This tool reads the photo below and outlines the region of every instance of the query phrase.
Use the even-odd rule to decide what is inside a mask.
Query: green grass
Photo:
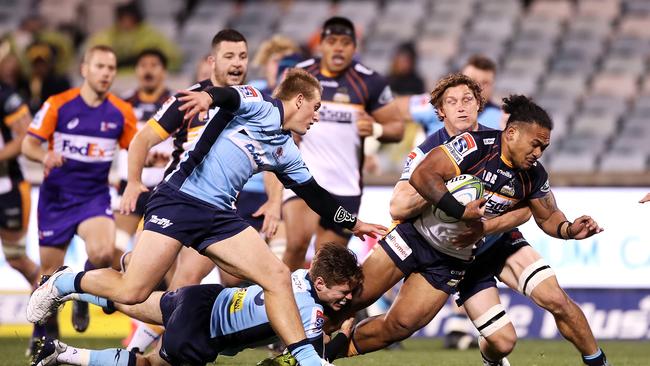
[[[480,355],[477,350],[457,351],[443,350],[439,340],[419,339],[413,339],[405,342],[402,350],[388,351],[382,351],[354,358],[335,361],[336,365],[344,366],[349,365],[407,365],[411,366],[422,365],[438,365],[461,366],[481,365]],[[513,366],[577,366],[581,364],[578,354],[567,341],[551,341],[521,340],[509,358]],[[611,341],[600,343],[608,356],[609,360],[616,366],[645,366],[650,365],[650,342],[626,341]],[[4,351],[0,364],[8,366],[19,365],[28,365],[28,360],[23,356],[27,343],[26,339],[8,338],[0,338],[0,350]],[[268,351],[257,349],[244,352],[235,357],[220,357],[216,365],[253,365],[258,361],[268,356]],[[106,348],[119,346],[119,339],[92,339],[76,338],[70,340],[70,344],[78,347],[91,348]]]

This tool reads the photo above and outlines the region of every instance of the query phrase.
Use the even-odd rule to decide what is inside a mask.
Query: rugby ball
[[[478,178],[469,174],[462,174],[451,179],[445,183],[448,190],[461,204],[465,205],[472,201],[483,197],[484,193],[484,189],[483,182]],[[436,218],[442,222],[447,223],[455,223],[461,221],[446,214],[443,210],[439,209],[434,206],[433,209],[433,213]]]

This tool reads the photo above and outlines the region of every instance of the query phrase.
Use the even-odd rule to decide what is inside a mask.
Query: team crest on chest
[[[350,103],[351,99],[347,90],[347,88],[343,87],[339,87],[341,88],[338,88],[334,95],[332,99],[334,102],[343,103]]]

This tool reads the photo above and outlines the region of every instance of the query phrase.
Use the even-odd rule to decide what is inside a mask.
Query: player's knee
[[[129,289],[123,292],[120,296],[119,302],[125,305],[134,305],[139,304],[147,300],[152,291],[145,289]]]
[[[385,327],[388,338],[391,342],[395,342],[403,340],[411,336],[417,329],[417,327],[406,319],[398,317],[388,317],[384,319],[385,323]]]
[[[106,246],[102,246],[97,248],[92,249],[88,249],[88,259],[95,267],[100,268],[108,267],[113,263],[114,248]]]
[[[265,271],[263,278],[258,284],[265,290],[270,291],[291,289],[291,273],[286,265],[280,262],[272,266]]]
[[[511,328],[502,328],[485,339],[493,353],[498,353],[501,357],[505,357],[513,351],[517,341],[517,337],[515,331],[508,331],[513,329]]]

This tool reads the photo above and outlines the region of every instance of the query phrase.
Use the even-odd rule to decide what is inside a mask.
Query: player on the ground
[[[127,148],[136,131],[134,112],[129,104],[108,92],[116,74],[116,59],[113,50],[106,46],[94,46],[85,52],[80,70],[84,79],[81,86],[50,97],[43,105],[35,117],[22,144],[22,151],[25,156],[44,165],[44,179],[39,191],[38,211],[39,251],[41,262],[41,273],[50,274],[63,264],[67,248],[75,233],[84,240],[88,257],[86,269],[107,267],[113,263],[115,228],[110,202],[108,175],[117,148]],[[77,331],[85,331],[88,325],[87,312],[73,312],[73,325]],[[41,148],[44,141],[49,143],[48,151]],[[40,338],[39,330],[36,326],[35,336]]]
[[[29,183],[25,180],[19,164],[17,158],[20,153],[21,145],[31,119],[31,115],[27,106],[19,95],[8,85],[0,82],[0,239],[4,256],[10,266],[21,273],[32,288],[36,288],[39,268],[26,254],[26,232],[28,226],[31,202],[31,188]]]
[[[478,220],[484,216],[489,218],[501,215],[521,202],[528,204],[540,228],[552,237],[584,239],[603,230],[589,217],[583,216],[570,223],[556,205],[548,183],[548,177],[538,160],[549,143],[552,123],[546,112],[523,96],[514,96],[506,101],[506,111],[512,113],[505,131],[487,131],[465,132],[431,151],[414,170],[409,183],[425,198],[452,217],[465,221],[471,230],[477,230],[478,234],[470,237],[478,239],[484,235],[482,223]],[[432,210],[428,209],[410,220],[400,224],[383,239],[363,265],[366,281],[360,301],[354,308],[364,305],[380,296],[384,291],[406,275],[406,279],[396,300],[387,314],[368,319],[357,326],[353,334],[348,355],[356,355],[373,351],[410,336],[413,332],[430,322],[456,288],[470,266],[476,249],[482,245],[482,241],[470,240],[460,243],[443,240],[433,234],[437,227]],[[448,90],[442,101],[442,111],[445,118],[465,120],[476,116],[482,104],[481,98],[464,83],[461,87]],[[457,202],[446,189],[444,182],[462,173],[473,174],[483,180],[488,197],[473,201],[464,206]],[[447,82],[457,79],[469,80],[461,75],[452,75]]]
[[[121,349],[90,350],[73,347],[57,340],[46,339],[34,360],[35,366],[57,365],[62,364],[104,366],[203,364],[213,362],[219,354],[232,356],[244,349],[271,342],[276,338],[264,306],[265,302],[264,292],[258,284],[244,288],[224,288],[218,284],[187,286],[171,292],[153,292],[145,302],[135,305],[112,304],[104,299],[85,294],[74,294],[74,296],[104,307],[114,308],[132,317],[166,326],[158,350],[145,356]],[[309,341],[323,358],[334,358],[323,351],[323,333],[324,313],[341,310],[358,292],[363,283],[363,274],[352,251],[335,244],[326,244],[317,252],[309,270],[297,270],[291,275],[293,295],[298,305],[302,324]],[[349,335],[350,328],[342,330]]]
[[[464,278],[458,286],[459,294],[458,304],[465,304],[472,320],[477,328],[485,328],[480,331],[486,341],[480,345],[486,365],[499,364],[500,360],[513,349],[516,338],[516,334],[506,315],[494,321],[487,314],[499,315],[504,309],[499,300],[495,276],[513,289],[531,298],[536,304],[552,313],[562,335],[573,344],[592,365],[602,365],[605,361],[590,356],[601,352],[582,311],[566,294],[559,285],[553,271],[527,242],[519,230],[514,229],[500,235],[488,236],[475,253],[476,258],[467,271]],[[395,188],[391,202],[391,214],[394,219],[405,220],[420,213],[428,204],[408,182],[411,173],[430,151],[454,136],[466,131],[480,131],[488,129],[473,118],[468,121],[458,114],[448,111],[444,104],[445,98],[460,92],[469,90],[476,93],[476,86],[461,78],[444,80],[432,93],[432,103],[445,123],[444,127],[429,137],[409,154],[402,177]],[[512,222],[526,222],[530,214],[530,210],[525,207],[516,210],[522,217]],[[489,220],[484,223],[487,231],[494,232],[493,226],[500,221]],[[502,226],[498,231],[503,231],[509,228]],[[524,290],[523,285],[527,280],[528,284]],[[492,323],[488,328],[483,325]]]
[[[354,26],[348,18],[332,17],[325,22],[322,29],[320,47],[323,58],[307,60],[297,65],[314,75],[320,82],[323,88],[322,106],[320,112],[320,121],[307,136],[302,137],[299,146],[307,165],[317,181],[337,198],[350,213],[358,212],[361,196],[361,172],[363,160],[363,142],[365,137],[373,136],[384,142],[395,142],[401,140],[405,128],[387,82],[382,76],[353,59],[356,48],[356,38]],[[285,200],[283,207],[283,218],[286,222],[287,248],[283,261],[292,269],[301,268],[304,263],[305,255],[312,236],[316,233],[316,243],[331,242],[347,245],[350,234],[320,219],[300,198]]]
[[[478,83],[481,88],[481,95],[485,101],[485,105],[478,116],[478,122],[489,128],[496,129],[501,129],[501,125],[503,113],[500,107],[492,101],[494,84],[496,73],[496,64],[490,59],[482,55],[472,55],[462,68],[461,73],[469,77]],[[419,94],[417,95],[397,97],[397,103],[403,114],[422,126],[426,135],[430,135],[444,127],[444,122],[436,112],[434,107],[430,102],[431,94]]]
[[[320,365],[321,360],[306,339],[291,292],[290,271],[273,254],[257,232],[236,214],[233,204],[237,193],[252,174],[262,170],[273,171],[287,187],[292,188],[318,212],[361,237],[385,233],[385,227],[365,223],[357,219],[341,206],[328,192],[318,185],[307,169],[291,136],[291,132],[304,135],[312,124],[318,121],[321,89],[317,80],[303,70],[291,70],[276,90],[275,99],[265,96],[251,86],[213,87],[203,92],[184,91],[185,96],[174,102],[182,105],[179,109],[188,120],[218,104],[221,108],[216,117],[209,121],[195,144],[178,165],[156,189],[147,206],[144,230],[134,250],[125,274],[108,268],[74,274],[69,270],[59,271],[33,293],[28,306],[27,318],[34,323],[49,318],[65,294],[86,292],[125,304],[135,304],[146,300],[172,263],[183,245],[191,247],[210,258],[223,269],[231,274],[258,284],[264,289],[265,304],[271,325],[290,351],[303,366]]]

